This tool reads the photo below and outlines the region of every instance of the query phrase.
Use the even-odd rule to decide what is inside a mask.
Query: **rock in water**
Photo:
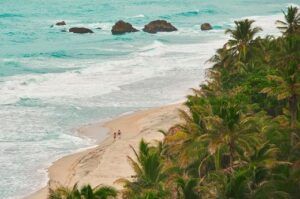
[[[126,33],[135,32],[140,31],[136,29],[129,23],[125,22],[121,20],[119,20],[119,21],[115,23],[116,24],[112,27],[111,31],[113,35],[123,34]]]
[[[60,21],[62,22],[57,22],[56,25],[58,26],[62,26],[66,25],[65,21]]]
[[[211,25],[212,24],[207,23],[203,23],[201,26],[201,30],[206,31],[204,30],[209,30],[213,29]]]
[[[89,33],[93,33],[93,31],[87,28],[81,27],[72,27],[74,28],[70,28],[69,31],[70,32],[81,34]]]
[[[143,31],[150,33],[164,32],[168,32],[177,31],[177,28],[176,28],[170,23],[164,20],[155,20],[144,26]]]

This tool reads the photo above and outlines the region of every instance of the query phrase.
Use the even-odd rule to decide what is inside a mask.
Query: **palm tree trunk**
[[[230,159],[230,167],[232,168],[233,167],[234,155],[234,141],[230,141],[229,147]]]
[[[292,129],[290,141],[291,142],[291,146],[294,146],[295,141],[294,138],[295,140],[296,131],[296,127],[298,111],[298,106],[297,97],[295,93],[294,96],[293,94],[291,98],[290,96],[289,102],[289,106],[291,117],[291,129]]]
[[[214,158],[215,162],[215,169],[218,170],[221,168],[220,164],[221,162],[220,149],[219,147],[216,151]]]
[[[180,198],[180,194],[179,187],[175,188],[174,189],[174,190],[172,194],[173,195],[172,198],[177,199],[178,199]]]

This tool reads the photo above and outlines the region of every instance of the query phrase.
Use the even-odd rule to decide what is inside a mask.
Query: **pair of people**
[[[114,140],[118,139],[117,138],[117,136],[120,140],[121,138],[121,131],[119,129],[118,132],[114,132]]]

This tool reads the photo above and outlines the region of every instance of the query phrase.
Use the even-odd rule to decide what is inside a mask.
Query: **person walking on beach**
[[[118,138],[121,139],[121,132],[122,131],[118,130]]]
[[[117,133],[115,132],[114,131],[113,138],[114,136],[114,141],[115,141],[117,137]]]

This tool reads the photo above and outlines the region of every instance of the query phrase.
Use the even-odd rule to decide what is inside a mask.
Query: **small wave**
[[[99,22],[101,23],[96,23],[88,24],[85,26],[92,28],[101,28],[101,30],[108,31],[110,31],[112,26],[113,26],[113,23],[105,22]]]
[[[3,13],[5,14],[0,14],[0,18],[5,18],[18,17],[23,17],[23,15],[10,13]]]
[[[206,9],[197,10],[187,11],[182,12],[169,15],[161,16],[162,18],[169,19],[175,16],[176,17],[192,17],[204,14],[212,15],[217,13],[218,12],[214,9],[210,8],[206,8]]]
[[[160,40],[156,40],[154,41],[153,42],[153,43],[149,45],[142,48],[140,48],[144,51],[150,50],[153,49],[164,46],[163,42],[159,41]]]
[[[23,54],[23,57],[26,58],[30,58],[35,57],[33,58],[44,57],[63,58],[70,58],[73,56],[69,54],[65,51],[61,50],[59,51],[49,52],[33,53],[27,53]]]
[[[4,62],[0,65],[1,69],[0,73],[0,77],[9,77],[18,75],[33,74],[49,74],[54,73],[52,74],[63,73],[69,71],[79,70],[81,67],[76,65],[76,66],[72,65],[68,66],[64,65],[63,66],[59,64],[59,60],[58,62],[54,67],[53,64],[47,65],[45,65],[42,61],[49,62],[53,60],[47,59],[39,61],[32,61],[32,59],[28,59],[25,55],[23,59],[11,60],[4,60]],[[31,56],[29,57],[33,57],[37,58],[35,56]]]
[[[223,30],[223,26],[219,25],[214,25],[213,28],[213,30]]]
[[[126,36],[124,35],[116,35],[114,38],[115,41],[132,41],[135,39],[127,35]]]
[[[142,48],[141,49],[139,53],[139,55],[144,56],[151,56],[160,55],[164,53],[165,53],[164,47],[166,46],[160,41],[156,40],[151,44]]]
[[[128,18],[128,19],[133,18],[145,18],[145,15],[141,14],[137,15],[129,17]]]
[[[192,11],[182,12],[175,15],[182,16],[195,16],[199,14],[201,12],[198,10],[194,11]]]
[[[33,107],[41,107],[43,104],[41,100],[37,98],[33,98],[21,97],[16,103],[17,106]]]

